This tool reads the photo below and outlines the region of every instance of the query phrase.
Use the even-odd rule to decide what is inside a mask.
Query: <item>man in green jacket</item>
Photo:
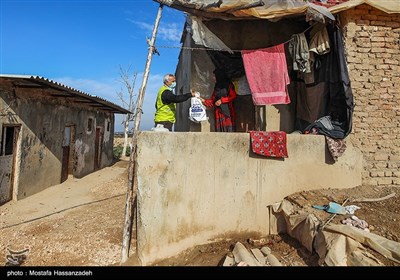
[[[156,109],[154,121],[155,121],[155,126],[161,124],[170,131],[172,131],[172,127],[176,120],[175,116],[176,108],[176,103],[180,103],[185,101],[194,96],[195,96],[195,92],[192,89],[192,92],[181,95],[176,95],[172,92],[176,85],[176,77],[172,74],[166,74],[163,79],[163,85],[158,92],[156,101],[155,105]]]

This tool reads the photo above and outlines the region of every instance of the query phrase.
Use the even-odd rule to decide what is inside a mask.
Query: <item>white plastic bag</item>
[[[191,98],[191,105],[189,109],[189,119],[194,122],[197,123],[207,120],[206,109],[204,105],[202,103],[200,98],[197,96],[200,96],[196,94],[196,96]]]
[[[169,132],[169,129],[165,128],[163,124],[157,124],[157,126],[150,129],[153,131],[160,132]]]

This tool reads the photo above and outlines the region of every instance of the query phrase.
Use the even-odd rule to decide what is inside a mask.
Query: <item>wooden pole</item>
[[[131,150],[128,171],[128,184],[125,208],[125,214],[122,246],[121,259],[121,263],[128,261],[131,238],[133,219],[134,221],[134,213],[136,209],[137,189],[136,163],[137,155],[137,140],[142,112],[142,108],[149,71],[155,44],[156,36],[161,16],[163,4],[160,4],[155,22],[152,33],[152,36],[149,42],[149,50],[145,67],[142,84],[139,93],[137,102],[134,126],[132,140]]]

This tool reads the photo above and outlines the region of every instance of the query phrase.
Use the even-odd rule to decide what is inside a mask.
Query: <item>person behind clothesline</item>
[[[173,126],[176,121],[176,103],[180,103],[185,101],[195,96],[195,91],[191,89],[191,93],[187,93],[182,95],[174,95],[173,91],[176,85],[176,77],[172,74],[166,74],[163,79],[163,84],[159,90],[158,93],[155,104],[156,109],[154,121],[155,123],[155,128],[158,125],[162,125],[170,131],[172,131]]]
[[[203,104],[207,107],[214,107],[215,111],[215,132],[236,132],[235,113],[233,103],[237,95],[233,84],[224,71],[220,69],[215,69],[213,72],[213,80],[215,83],[214,89],[210,98],[205,100],[201,98]]]

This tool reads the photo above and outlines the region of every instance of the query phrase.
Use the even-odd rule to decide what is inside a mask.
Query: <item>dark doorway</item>
[[[12,199],[13,188],[15,168],[17,143],[20,129],[20,125],[16,126],[3,125],[2,130],[0,142],[0,205]]]
[[[70,152],[71,141],[72,131],[72,126],[65,126],[64,131],[62,147],[63,154],[62,157],[62,164],[61,179],[60,184],[68,179],[69,172]]]
[[[96,130],[95,149],[94,168],[94,170],[96,170],[100,169],[101,163],[102,145],[102,137],[103,139],[102,131],[101,127],[97,127]]]

